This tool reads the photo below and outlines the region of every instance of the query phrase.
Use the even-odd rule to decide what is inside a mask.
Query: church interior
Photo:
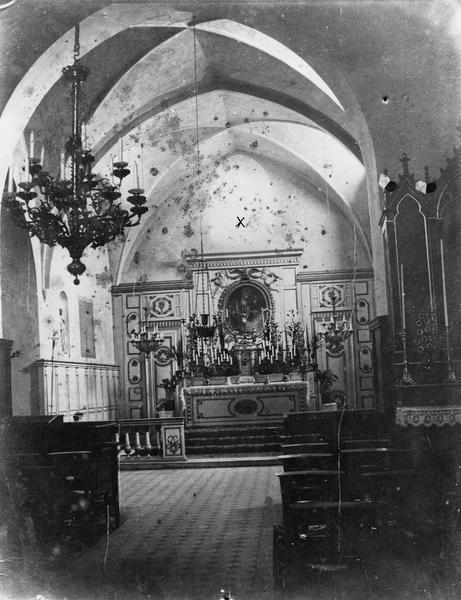
[[[249,599],[456,598],[460,596],[461,426],[461,238],[461,117],[461,8],[456,1],[248,0],[107,1],[4,0],[0,1],[0,180],[3,186],[0,214],[0,425],[2,429],[1,588],[5,598],[88,599],[94,598]]]

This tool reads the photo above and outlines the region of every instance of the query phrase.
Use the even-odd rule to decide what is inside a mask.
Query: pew
[[[337,569],[353,564],[375,544],[377,536],[385,536],[388,524],[394,523],[409,491],[415,474],[413,452],[395,436],[389,423],[375,411],[346,411],[340,413],[296,413],[285,416],[281,441],[283,472],[277,474],[280,483],[283,523],[274,527],[273,535],[274,549],[274,585],[279,586],[292,576],[297,564],[302,565],[305,572],[328,568]]]
[[[6,492],[9,535],[14,550],[23,553],[30,550],[47,553],[54,547],[58,556],[63,556],[90,543],[108,530],[120,526],[118,465],[116,445],[114,441],[116,426],[108,424],[76,423],[64,423],[59,419],[36,419],[32,418],[11,419],[6,426],[2,444],[2,484]],[[24,537],[22,528],[30,524],[27,544],[23,544]]]

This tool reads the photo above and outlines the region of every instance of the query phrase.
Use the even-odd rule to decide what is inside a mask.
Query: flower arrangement
[[[158,386],[168,391],[175,391],[178,384],[178,378],[176,374],[175,374],[168,378],[162,379],[162,383]]]
[[[158,386],[166,390],[166,398],[162,400],[157,403],[157,410],[170,411],[175,411],[175,391],[178,385],[179,380],[176,374],[174,374],[169,378],[162,379],[162,383]]]

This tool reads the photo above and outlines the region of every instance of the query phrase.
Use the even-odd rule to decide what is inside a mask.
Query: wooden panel
[[[126,298],[126,307],[129,308],[139,308],[140,299],[139,295],[127,295]]]
[[[67,362],[38,361],[32,366],[33,380],[39,388],[36,393],[39,404],[38,409],[41,414],[63,414],[66,420],[71,420],[76,412],[82,412],[84,421],[99,420],[106,420],[115,416],[115,411],[119,401],[119,368],[114,365],[109,365]]]

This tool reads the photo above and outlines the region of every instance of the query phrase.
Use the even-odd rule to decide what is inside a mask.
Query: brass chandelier
[[[338,298],[334,291],[330,291],[328,295],[330,299],[332,307],[332,314],[330,322],[321,321],[322,331],[318,333],[320,337],[324,339],[326,348],[333,354],[340,354],[344,349],[347,339],[351,336],[353,332],[351,318],[347,322],[344,314],[342,322],[338,322],[338,316],[336,312],[336,305]]]
[[[30,148],[28,181],[18,183],[19,191],[8,193],[10,211],[16,224],[38,238],[43,243],[50,246],[60,246],[67,250],[72,260],[67,269],[74,277],[74,284],[79,284],[79,277],[87,270],[81,259],[86,247],[98,248],[125,234],[125,228],[138,225],[142,215],[148,211],[143,189],[137,187],[129,190],[127,201],[131,204],[130,211],[123,209],[119,202],[121,181],[131,172],[121,153],[119,162],[114,163],[113,176],[119,179],[118,185],[111,184],[108,179],[99,177],[92,172],[92,165],[95,159],[90,150],[83,145],[80,107],[81,87],[90,73],[89,69],[79,63],[79,25],[75,29],[74,62],[63,69],[63,76],[72,85],[72,133],[65,145],[65,154],[60,156],[62,165],[66,156],[70,158],[70,178],[66,178],[66,168],[61,166],[60,175],[55,178],[43,169],[42,160],[33,156],[33,143]]]
[[[132,330],[130,342],[136,347],[138,351],[144,354],[147,358],[151,352],[154,352],[160,348],[165,342],[164,338],[162,338],[156,325],[149,322],[148,317],[149,308],[144,307],[144,320],[141,321],[141,326],[138,331]]]

